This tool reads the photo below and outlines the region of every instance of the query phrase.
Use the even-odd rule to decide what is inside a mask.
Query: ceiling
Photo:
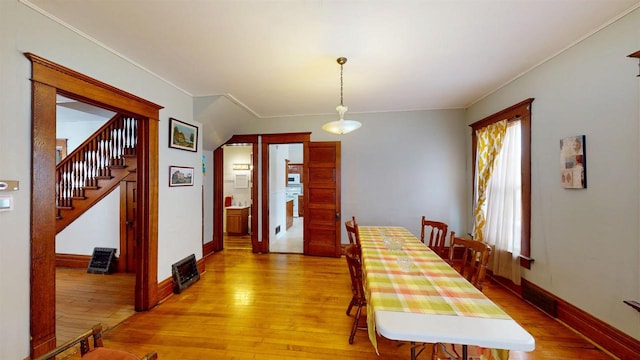
[[[344,67],[344,102],[350,113],[459,108],[465,108],[629,11],[639,6],[639,0],[378,0],[362,1],[340,0],[203,0],[197,1],[87,0],[20,0],[26,4],[60,22],[181,89],[192,96],[224,95],[261,118],[297,115],[335,114],[335,107],[340,101],[340,68],[335,59],[341,56],[349,58]]]

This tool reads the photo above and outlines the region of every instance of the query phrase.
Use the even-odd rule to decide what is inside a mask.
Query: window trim
[[[473,180],[475,183],[476,165],[476,151],[477,145],[476,130],[480,129],[506,118],[510,121],[518,120],[521,121],[521,141],[522,145],[521,160],[521,167],[522,205],[521,247],[519,257],[521,266],[530,270],[532,261],[531,254],[530,234],[531,228],[531,105],[535,98],[529,98],[523,101],[480,120],[469,125],[472,129],[472,172]],[[475,187],[472,193],[475,200]]]

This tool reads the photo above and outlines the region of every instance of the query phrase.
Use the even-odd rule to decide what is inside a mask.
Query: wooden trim
[[[503,119],[509,119],[509,121],[517,120],[521,121],[521,137],[522,147],[521,158],[522,176],[521,180],[522,192],[521,196],[523,205],[522,212],[521,237],[521,250],[520,254],[522,258],[519,264],[529,270],[534,259],[530,259],[531,251],[530,226],[531,226],[531,124],[531,109],[534,98],[529,98],[469,125],[472,129],[472,155],[473,181],[475,182],[476,149],[477,145],[476,130],[480,129]],[[475,185],[474,186],[473,195],[475,199]]]
[[[557,318],[589,339],[621,359],[636,359],[640,351],[640,341],[635,339],[619,330],[571,304],[525,279],[522,279],[523,286],[528,286],[543,294],[556,300],[558,313]]]
[[[170,277],[165,279],[158,283],[157,288],[158,298],[160,299],[159,302],[163,302],[164,301],[173,294],[173,279],[174,278]],[[196,261],[196,263],[199,273],[202,274],[206,271],[206,264],[204,257]]]
[[[164,301],[173,294],[173,281],[172,277],[169,277],[159,283],[157,287],[158,287],[158,294],[159,302],[163,302]]]
[[[88,268],[89,264],[91,260],[92,256],[88,255],[66,254],[60,253],[56,253],[56,267],[81,268]]]
[[[257,165],[259,161],[259,149],[258,142],[256,136],[256,141],[252,145],[252,160],[253,170],[251,171],[252,175],[252,184],[253,182],[251,197],[252,195],[252,203],[254,199],[258,199],[258,195],[259,191],[257,184],[259,184],[259,171],[257,171]],[[260,246],[260,242],[258,240],[258,222],[259,218],[258,213],[258,206],[251,206],[251,233],[252,251],[256,253]]]
[[[223,230],[223,221],[224,211],[223,206],[224,178],[224,171],[223,167],[224,157],[224,153],[223,146],[219,146],[213,153],[213,184],[214,188],[213,195],[213,222],[214,226],[213,233],[213,245],[211,243],[212,251],[219,251],[223,249],[223,239],[224,235]]]
[[[295,133],[267,134],[261,135],[262,145],[262,200],[262,241],[261,252],[265,253],[269,253],[269,232],[270,228],[269,219],[269,164],[269,145],[274,144],[301,143],[310,142],[310,132],[305,132],[303,133]]]
[[[32,80],[46,84],[58,88],[63,95],[69,95],[73,98],[117,112],[122,111],[132,114],[138,114],[153,119],[158,120],[158,111],[163,107],[95,79],[50,61],[28,52],[24,54],[33,63],[32,76]],[[85,91],[87,86],[94,89],[91,91]]]
[[[215,253],[216,249],[215,251],[214,241],[212,239],[211,241],[204,243],[203,244],[203,257],[205,257],[214,253]]]
[[[263,140],[260,147],[262,148],[261,155],[262,166],[261,168],[263,180],[261,184],[262,196],[261,200],[262,220],[262,237],[260,240],[261,245],[258,251],[264,253],[269,253],[269,240],[270,236],[269,219],[269,182],[266,180],[269,176],[269,144]]]
[[[56,347],[55,328],[55,234],[56,223],[55,193],[55,121],[50,121],[56,117],[56,88],[40,83],[32,82],[32,167],[31,180],[32,184],[31,197],[31,245],[30,304],[30,319],[31,357],[39,356]]]
[[[31,357],[36,357],[56,347],[55,328],[55,231],[56,225],[55,182],[56,97],[58,93],[105,109],[128,114],[141,119],[138,145],[137,168],[138,186],[144,191],[138,191],[138,230],[139,248],[136,273],[136,311],[147,310],[157,304],[157,281],[158,169],[158,133],[159,111],[162,107],[30,53],[24,53],[32,62],[32,139],[31,215],[30,337]]]

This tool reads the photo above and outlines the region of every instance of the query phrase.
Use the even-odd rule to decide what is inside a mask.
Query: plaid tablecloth
[[[403,227],[359,226],[359,235],[362,247],[364,283],[367,300],[367,315],[369,338],[373,345],[377,349],[374,312],[378,310],[491,318],[510,319],[507,314],[465,279],[435,253]],[[382,232],[385,232],[387,237],[400,238],[405,240],[401,250],[391,251],[384,245]],[[413,263],[408,270],[403,270],[398,263],[398,256],[409,256]],[[487,351],[486,359],[491,358],[492,354],[505,352]],[[508,351],[506,357],[500,356],[501,359],[508,359]]]

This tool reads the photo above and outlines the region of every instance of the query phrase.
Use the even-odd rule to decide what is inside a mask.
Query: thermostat
[[[0,180],[0,191],[15,191],[19,190],[19,182],[15,180]]]
[[[0,197],[0,211],[9,211],[13,210],[13,196],[9,195],[3,195],[1,196]]]

